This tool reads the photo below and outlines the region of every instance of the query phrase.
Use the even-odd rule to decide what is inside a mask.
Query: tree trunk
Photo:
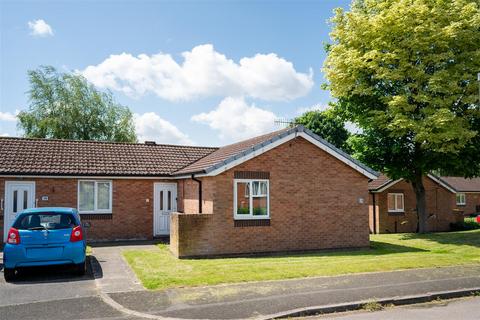
[[[414,182],[412,180],[412,184],[416,197],[416,203],[417,215],[418,219],[417,232],[422,233],[427,233],[427,220],[426,203],[426,199],[425,188],[423,184],[423,175],[421,172],[415,174]]]

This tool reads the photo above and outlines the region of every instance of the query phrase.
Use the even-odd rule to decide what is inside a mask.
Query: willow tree
[[[423,177],[428,173],[434,171],[457,173],[467,176],[478,175],[480,170],[480,113],[477,74],[480,70],[480,2],[471,0],[364,0],[353,2],[349,11],[337,9],[332,20],[331,43],[327,46],[328,55],[324,65],[324,69],[332,95],[338,99],[337,110],[364,130],[362,135],[355,137],[354,146],[357,156],[373,167],[384,172],[394,179],[403,178],[411,183],[416,195],[419,232],[426,232],[427,218],[425,192]]]
[[[74,73],[61,73],[51,66],[46,66],[28,72],[30,85],[29,96],[29,109],[18,114],[18,126],[24,133],[25,137],[34,138],[48,138],[109,141],[132,142],[137,141],[132,114],[128,108],[117,103],[109,92],[100,92],[82,76]]]

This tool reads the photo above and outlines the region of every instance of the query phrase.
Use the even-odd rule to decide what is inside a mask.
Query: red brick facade
[[[112,214],[82,215],[82,222],[90,221],[92,227],[87,230],[87,238],[91,241],[133,239],[153,239],[154,182],[177,182],[177,210],[181,213],[172,214],[170,232],[172,252],[179,257],[189,256],[311,250],[337,248],[365,247],[369,246],[368,213],[368,178],[344,163],[302,138],[298,137],[216,176],[200,178],[202,182],[202,214],[199,214],[199,183],[191,179],[166,180],[158,179],[110,179],[112,183]],[[247,175],[252,172],[261,172],[269,177],[270,195],[270,220],[235,222],[233,214],[233,196],[234,174],[240,171]],[[5,181],[25,180],[35,182],[35,197],[38,207],[61,206],[77,208],[78,179],[68,178],[21,178],[0,178],[0,194],[4,194]],[[42,196],[48,196],[48,201],[42,201]],[[5,213],[0,210],[0,218]]]
[[[373,232],[374,219],[373,218],[374,210],[376,215],[376,228],[375,233],[379,233],[416,232],[417,227],[416,198],[411,184],[404,181],[400,181],[381,193],[371,193],[369,201],[369,217],[370,231]],[[456,205],[455,193],[451,192],[429,178],[425,178],[424,182],[426,193],[427,213],[429,217],[427,221],[427,229],[429,232],[446,231],[450,230],[450,224],[462,221],[463,217],[462,212]],[[404,212],[399,213],[388,212],[388,193],[400,193],[404,194]],[[373,203],[375,203],[375,211],[374,209]]]
[[[473,213],[477,213],[480,212],[480,192],[469,192],[465,193],[466,204],[464,205],[459,205],[457,206],[458,210],[462,212],[465,215],[469,215]]]
[[[202,182],[203,213],[198,215],[198,183],[189,179],[179,184],[184,184],[185,214],[173,214],[171,218],[171,250],[178,257],[194,256],[325,249],[336,248],[365,247],[369,246],[368,213],[368,178],[302,138],[298,137],[216,176],[201,178]],[[244,223],[236,226],[233,211],[234,171],[251,171],[270,172],[270,223],[259,223],[254,226]]]
[[[99,215],[82,215],[82,222],[90,221],[91,226],[87,231],[87,239],[91,241],[135,239],[152,239],[153,235],[153,184],[156,182],[164,182],[168,180],[138,179],[111,179],[112,183],[112,213]],[[42,178],[33,179],[25,178],[24,181],[35,181],[35,197],[38,207],[56,206],[77,208],[77,197],[78,179],[48,179]],[[0,194],[4,195],[5,181],[15,181],[20,179],[10,178],[0,178]],[[3,216],[4,212],[0,210],[0,236],[3,241]],[[42,196],[48,196],[48,201],[42,201]],[[181,204],[180,192],[178,196]]]

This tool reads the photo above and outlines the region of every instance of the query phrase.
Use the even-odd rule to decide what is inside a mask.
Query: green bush
[[[471,230],[480,229],[480,223],[479,225],[476,221],[476,218],[472,217],[466,217],[463,222],[452,223],[450,224],[452,232],[453,231],[460,231]]]

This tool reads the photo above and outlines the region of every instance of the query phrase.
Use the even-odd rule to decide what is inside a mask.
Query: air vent
[[[145,141],[145,144],[148,145],[156,145],[156,142],[154,141]]]

